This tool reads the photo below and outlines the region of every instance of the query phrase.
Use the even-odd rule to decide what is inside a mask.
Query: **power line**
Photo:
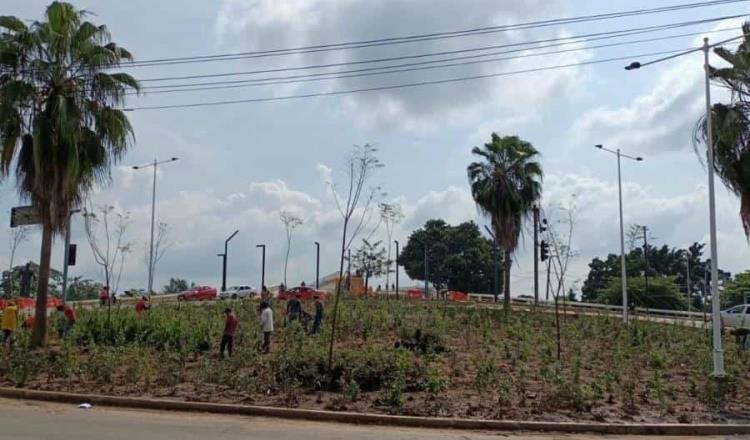
[[[747,14],[735,15],[649,26],[624,29],[613,31],[600,32],[564,37],[560,37],[529,41],[477,47],[472,48],[380,58],[345,62],[309,65],[237,72],[229,72],[210,74],[187,75],[141,79],[140,82],[149,82],[228,77],[233,76],[283,72],[283,71],[317,69],[376,63],[406,60],[484,51],[488,50],[535,45],[546,43],[565,42],[569,44],[621,37],[710,23],[723,20],[742,17]],[[528,47],[520,50],[531,50],[535,47]],[[560,44],[545,46],[550,47],[562,45]],[[485,54],[481,56],[493,55]]]
[[[280,101],[327,96],[332,96],[365,92],[389,90],[468,81],[544,71],[580,66],[613,62],[642,57],[656,56],[684,51],[686,49],[654,52],[599,60],[543,67],[513,71],[453,78],[374,87],[334,91],[260,98],[214,101],[183,104],[145,106],[125,108],[124,111],[149,110],[200,107],[247,103],[254,103]]]
[[[243,80],[222,81],[154,86],[141,88],[144,90],[156,90],[145,94],[156,94],[238,88],[298,83],[389,74],[456,67],[517,59],[582,51],[587,50],[658,41],[696,35],[706,34],[706,32],[691,33],[665,37],[637,40],[561,50],[486,59],[482,60],[434,65],[424,65],[456,60],[477,58],[477,55],[438,60],[428,61],[332,72],[259,78]],[[715,30],[711,32],[721,32],[735,29]],[[514,50],[500,53],[518,52],[520,50]],[[138,93],[127,93],[133,95]]]
[[[306,46],[267,50],[196,56],[153,59],[125,64],[134,67],[143,67],[156,65],[175,64],[246,58],[253,58],[299,54],[390,45],[478,35],[516,30],[522,30],[570,24],[637,16],[724,5],[749,1],[747,0],[713,0],[709,1],[673,5],[654,8],[633,10],[565,18],[560,18],[507,25],[480,27],[455,31],[429,33],[397,37],[383,38]]]

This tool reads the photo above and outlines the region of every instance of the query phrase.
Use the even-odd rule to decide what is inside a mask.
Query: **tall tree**
[[[63,232],[68,226],[70,209],[80,204],[86,194],[94,185],[106,183],[111,177],[109,172],[111,165],[119,160],[132,140],[133,130],[121,107],[128,91],[140,89],[138,82],[129,74],[112,72],[124,60],[132,60],[131,54],[113,42],[106,27],[96,25],[86,19],[87,14],[68,3],[54,2],[47,7],[43,19],[27,25],[19,18],[7,16],[0,17],[0,161],[0,173],[8,177],[14,164],[20,195],[37,207],[42,224],[40,269],[32,343],[36,346],[45,345],[47,324],[46,306],[53,236]]]
[[[710,273],[710,260],[702,260],[702,253],[705,245],[701,243],[694,243],[685,249],[672,248],[666,245],[660,247],[648,246],[648,277],[672,277],[677,284],[680,292],[687,293],[689,283],[691,295],[695,298],[706,293],[708,277]],[[610,254],[605,259],[595,258],[589,264],[589,273],[582,287],[582,300],[586,302],[597,301],[603,291],[609,287],[613,278],[620,278],[620,255]],[[643,247],[635,247],[626,256],[626,261],[628,281],[641,278],[646,270]],[[729,281],[731,274],[719,269],[719,277],[722,282]],[[688,267],[690,275],[688,280]]]
[[[467,171],[473,198],[480,210],[491,219],[492,227],[499,246],[504,250],[504,307],[506,318],[510,312],[510,276],[513,254],[517,248],[523,224],[541,197],[543,172],[540,163],[536,161],[539,153],[532,145],[516,136],[499,137],[496,133],[492,133],[490,142],[481,147],[473,147],[472,153],[482,159],[469,165]]]
[[[729,103],[717,103],[712,106],[711,115],[713,132],[714,160],[713,167],[727,188],[740,198],[740,216],[746,236],[750,238],[750,22],[742,25],[743,39],[735,51],[719,46],[714,49],[714,53],[727,63],[727,67],[715,68],[711,67],[709,71],[711,77],[720,83],[731,92]],[[696,151],[699,143],[707,146],[707,124],[704,116],[699,123],[696,138]],[[703,156],[702,151],[699,157]]]
[[[93,253],[95,261],[102,269],[104,275],[105,285],[110,291],[108,306],[111,306],[112,298],[117,292],[127,253],[131,251],[131,245],[125,237],[127,229],[130,223],[129,213],[116,212],[114,206],[108,205],[99,206],[98,213],[90,207],[85,208],[82,213],[86,235]]]
[[[328,182],[337,208],[342,218],[342,235],[340,253],[340,259],[339,280],[336,285],[333,313],[331,321],[331,332],[329,344],[328,363],[329,370],[332,365],[333,350],[335,338],[338,307],[343,281],[345,254],[366,223],[373,203],[377,203],[376,199],[382,195],[378,186],[373,187],[369,186],[375,172],[380,168],[384,166],[377,157],[377,148],[368,144],[361,146],[355,146],[353,153],[347,158],[344,178],[347,184],[340,193],[333,182]]]
[[[428,243],[428,280],[438,291],[444,288],[466,292],[486,293],[491,291],[494,266],[492,241],[482,236],[478,226],[473,222],[467,222],[452,226],[440,219],[432,219],[427,221],[423,227],[412,232],[401,252],[397,263],[404,267],[407,275],[414,280],[424,280],[424,244]]]
[[[287,244],[284,266],[284,284],[288,286],[287,279],[287,272],[288,262],[290,254],[292,237],[293,231],[298,227],[303,224],[303,220],[299,217],[289,212],[285,211],[280,211],[280,218],[285,228]]]

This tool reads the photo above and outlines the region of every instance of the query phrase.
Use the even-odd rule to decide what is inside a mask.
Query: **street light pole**
[[[686,288],[688,301],[687,306],[687,310],[691,312],[691,285],[690,268],[689,257],[689,253],[690,252],[686,253]]]
[[[540,211],[538,206],[534,206],[533,211],[533,223],[534,229],[533,233],[534,247],[534,284],[534,304],[538,306],[539,298],[539,275],[538,271],[539,253],[539,225]]]
[[[143,165],[133,166],[134,170],[144,169],[149,167],[153,167],[152,199],[151,220],[149,253],[148,284],[148,292],[150,297],[153,291],[154,265],[154,240],[155,218],[156,179],[158,165],[170,162],[177,161],[178,157],[173,157],[167,160],[159,161],[156,159],[151,163]]]
[[[228,244],[230,240],[236,236],[239,231],[235,230],[225,241],[225,244],[223,257],[222,280],[222,286],[221,291],[224,292],[226,291],[227,265],[228,255]]]
[[[398,240],[394,240],[395,245],[396,249],[396,256],[395,263],[396,261],[395,274],[395,284],[396,298],[400,297],[399,296],[399,267],[398,263],[399,253],[399,244]]]
[[[429,274],[428,265],[428,248],[425,242],[424,247],[424,292],[425,298],[429,298],[428,287],[428,278]]]
[[[624,157],[636,161],[642,161],[643,157],[635,157],[623,154],[619,148],[614,151],[606,148],[598,143],[595,147],[602,150],[616,155],[617,159],[618,189],[619,217],[619,225],[621,252],[620,258],[621,260],[621,276],[623,317],[623,322],[626,326],[629,320],[628,313],[627,277],[626,266],[626,261],[624,241],[624,227],[623,212],[622,193],[621,170],[621,158]]]
[[[725,375],[721,336],[721,322],[718,283],[718,260],[715,203],[714,174],[714,142],[712,130],[712,119],[710,89],[709,42],[705,37],[703,46],[704,56],[705,84],[706,123],[708,143],[707,147],[709,206],[710,236],[711,270],[712,320],[713,360],[713,375],[721,378]]]
[[[731,38],[709,45],[708,38],[704,38],[704,43],[702,47],[692,49],[679,53],[643,63],[635,61],[624,68],[628,70],[633,70],[699,51],[704,51],[705,99],[706,113],[705,117],[707,141],[707,146],[709,209],[711,266],[710,270],[711,276],[712,318],[713,376],[722,378],[725,374],[721,337],[721,322],[718,283],[718,259],[715,208],[714,169],[714,146],[710,91],[710,78],[709,51],[711,47],[717,47],[734,40],[743,39],[747,36],[743,35]]]
[[[319,274],[320,254],[320,243],[316,241],[315,243],[316,247],[316,280],[315,287],[316,285],[316,290],[319,289]]]
[[[259,244],[255,246],[262,249],[262,261],[261,286],[261,290],[265,285],[265,269],[266,245],[264,244]]]

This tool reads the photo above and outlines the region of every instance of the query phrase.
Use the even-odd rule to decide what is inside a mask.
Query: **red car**
[[[407,290],[406,294],[407,298],[414,299],[425,299],[424,292],[423,290],[414,288],[412,288]]]
[[[278,300],[287,300],[291,299],[294,295],[299,294],[299,299],[303,301],[308,300],[313,300],[318,296],[325,301],[326,295],[324,291],[317,290],[313,288],[305,286],[302,286],[278,292]]]
[[[177,297],[178,301],[197,301],[214,300],[218,298],[218,294],[217,289],[209,286],[198,286],[193,288],[186,291],[180,293]]]

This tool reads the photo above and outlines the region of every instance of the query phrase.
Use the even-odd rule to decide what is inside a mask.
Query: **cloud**
[[[443,1],[438,5],[428,0],[396,2],[347,0],[335,2],[319,0],[224,0],[216,19],[217,39],[223,44],[247,50],[304,46],[344,41],[370,40],[375,38],[518,23],[562,13],[563,1],[524,0],[519,2],[498,2],[494,0],[475,0],[468,9],[465,2],[457,0]],[[583,69],[571,68],[540,73],[406,89],[389,90],[345,95],[331,106],[333,113],[352,118],[363,126],[389,130],[402,130],[425,133],[444,124],[466,123],[489,114],[502,118],[519,114],[517,104],[522,99],[526,108],[534,108],[543,101],[547,107],[557,99],[565,98],[584,81]],[[389,46],[294,55],[274,62],[286,65],[302,65],[349,62],[375,58],[449,51],[519,42],[542,38],[567,36],[564,30],[542,30],[532,32],[519,30],[477,36],[436,40]],[[424,70],[366,77],[351,77],[312,83],[313,91],[346,90],[495,73],[563,63],[576,63],[590,56],[584,51],[571,53],[451,67],[446,69]],[[450,29],[443,24],[450,23]]]
[[[591,145],[601,143],[616,148],[626,148],[630,152],[638,154],[650,154],[693,150],[693,133],[698,121],[705,113],[705,97],[703,61],[703,53],[697,52],[674,61],[670,66],[658,74],[652,87],[626,104],[619,106],[600,106],[587,111],[573,124],[574,143]],[[630,72],[629,75],[636,75],[644,81],[648,81],[659,68],[659,64]],[[713,29],[740,29],[740,20],[726,20],[716,25]],[[713,87],[713,101],[726,99],[727,95],[726,91]],[[722,62],[712,53],[711,64],[715,66]],[[695,39],[693,47],[699,47],[703,42]]]

